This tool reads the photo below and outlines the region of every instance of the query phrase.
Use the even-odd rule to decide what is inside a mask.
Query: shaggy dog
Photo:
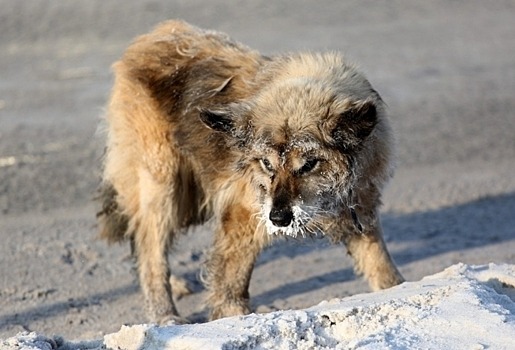
[[[109,241],[131,239],[137,259],[139,275],[149,317],[154,322],[181,322],[173,301],[167,254],[176,237],[188,227],[212,219],[216,226],[214,244],[206,265],[204,279],[209,293],[210,319],[249,313],[249,282],[255,261],[262,248],[278,236],[305,236],[321,233],[337,243],[344,243],[355,262],[355,271],[364,275],[373,290],[391,287],[404,281],[384,245],[378,212],[382,187],[391,175],[392,139],[384,103],[363,75],[337,53],[306,53],[266,57],[232,40],[223,34],[199,29],[180,21],[170,21],[159,25],[152,33],[138,37],[114,66],[115,81],[107,112],[108,136],[101,197],[102,208],[98,215],[101,226],[101,235]]]

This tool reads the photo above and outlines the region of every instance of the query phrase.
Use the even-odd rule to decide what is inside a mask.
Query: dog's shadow
[[[405,248],[390,250],[401,271],[404,265],[453,251],[462,251],[515,240],[515,193],[496,196],[487,197],[459,205],[441,208],[437,210],[405,214],[383,213],[382,223],[388,247],[400,246]],[[254,307],[261,306],[274,310],[276,302],[314,291],[350,281],[356,278],[352,268],[347,263],[347,267],[313,275],[300,280],[285,273],[280,275],[286,278],[282,281],[271,284],[276,286],[269,289],[259,288],[260,292],[251,296],[251,303]],[[261,253],[255,268],[267,277],[267,269],[281,268],[301,274],[303,266],[285,266],[281,264],[295,264],[299,261],[310,261],[307,255],[318,254],[316,259],[334,257],[334,246],[325,239],[287,239],[276,242]],[[195,278],[198,271],[194,270],[183,276],[194,283],[193,293],[203,292],[204,288]],[[191,322],[205,322],[207,317],[206,310],[201,310],[188,316]],[[337,247],[341,251],[341,255],[345,255],[345,247]],[[270,276],[278,277],[271,272]],[[305,255],[307,260],[302,259]]]
[[[397,243],[408,248],[391,251],[402,272],[403,265],[453,251],[462,251],[515,240],[515,193],[503,195],[488,197],[463,204],[430,211],[401,215],[390,213],[383,213],[382,220],[388,246],[393,246]],[[296,279],[281,281],[274,287],[251,296],[252,305],[273,305],[276,300],[288,298],[355,279],[352,268],[348,267],[314,275],[300,280]],[[322,258],[325,249],[334,249],[328,242],[320,241],[312,242],[308,240],[291,240],[275,244],[263,252],[257,264],[257,268],[267,269],[281,258],[293,258],[311,254],[322,249]],[[24,319],[33,320],[55,316],[65,313],[71,308],[67,303],[56,302],[52,304],[41,305],[14,314],[0,315],[0,328],[9,324],[17,324]],[[114,300],[139,293],[139,288],[136,280],[115,290],[84,297],[85,303],[95,299],[97,303]],[[203,292],[203,287],[197,280],[198,270],[193,268],[181,275],[193,283],[193,293]],[[205,310],[187,316],[191,322],[205,322],[207,317]],[[295,266],[296,270],[302,269],[302,266]],[[343,253],[345,248],[341,247]]]
[[[515,239],[515,193],[487,197],[463,204],[430,211],[400,215],[391,213],[384,213],[381,218],[388,246],[400,243],[408,248],[391,252],[402,271],[402,266],[412,262],[453,251],[461,251],[509,241]],[[284,283],[277,287],[263,292],[252,297],[253,305],[268,305],[279,299],[286,299],[297,294],[309,292],[321,288],[326,288],[331,285],[351,280],[355,278],[351,267],[314,276],[298,281]],[[316,244],[291,242],[281,242],[267,249],[260,258],[258,265],[268,264],[274,260],[284,257],[293,258],[300,255],[309,254],[320,249],[332,249],[329,243]]]

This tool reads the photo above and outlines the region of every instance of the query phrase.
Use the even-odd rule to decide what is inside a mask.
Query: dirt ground
[[[95,339],[119,329],[122,324],[145,323],[141,296],[127,245],[108,246],[96,238],[94,191],[99,180],[104,137],[98,126],[112,81],[110,67],[135,35],[146,32],[163,19],[182,18],[199,26],[227,32],[236,39],[267,54],[297,50],[340,50],[360,65],[388,105],[397,138],[398,168],[384,196],[383,221],[387,243],[405,278],[415,281],[457,262],[480,264],[491,262],[515,263],[515,19],[515,1],[484,2],[479,0],[433,1],[280,1],[166,1],[78,0],[65,2],[48,0],[0,1],[0,239],[0,339],[27,330],[74,339]],[[369,291],[365,283],[353,275],[351,262],[342,246],[332,246],[323,240],[293,240],[273,245],[261,255],[251,283],[252,304],[258,312],[311,306],[319,301]],[[194,322],[204,321],[205,313],[201,302],[205,292],[196,278],[211,236],[209,226],[196,229],[183,238],[170,258],[174,271],[190,280],[195,293],[178,301],[180,312]]]

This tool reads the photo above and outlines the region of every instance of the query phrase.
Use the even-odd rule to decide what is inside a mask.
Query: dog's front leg
[[[255,234],[256,226],[250,210],[238,205],[234,205],[229,209],[227,209],[221,219],[220,226],[216,233],[214,246],[204,268],[204,282],[209,292],[207,302],[211,308],[209,319],[213,320],[219,318],[250,313],[249,296],[248,288],[255,261],[262,247],[262,242]]]
[[[388,288],[402,283],[404,279],[398,270],[386,247],[385,243],[382,236],[382,231],[379,218],[375,218],[370,224],[360,228],[363,232],[355,232],[350,234],[346,237],[345,242],[348,251],[354,261],[356,273],[364,275],[373,291]]]

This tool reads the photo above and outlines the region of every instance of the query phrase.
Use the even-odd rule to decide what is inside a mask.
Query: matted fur
[[[172,296],[167,254],[176,235],[191,225],[198,224],[212,218],[216,225],[214,243],[205,271],[204,279],[209,292],[208,302],[211,308],[210,319],[250,312],[248,287],[255,260],[263,247],[277,235],[303,236],[321,233],[327,235],[335,242],[343,242],[354,259],[356,272],[364,274],[373,289],[387,288],[403,281],[384,246],[378,215],[382,186],[391,175],[392,143],[383,101],[363,75],[338,53],[306,53],[266,57],[232,40],[223,34],[199,29],[179,21],[169,21],[162,24],[149,34],[138,37],[114,66],[115,81],[107,112],[108,136],[101,198],[103,202],[99,217],[102,237],[114,242],[130,237],[135,248],[140,278],[149,317],[156,322],[180,321]]]

